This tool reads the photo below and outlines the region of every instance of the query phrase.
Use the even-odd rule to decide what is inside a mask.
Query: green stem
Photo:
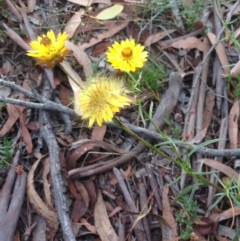
[[[134,83],[138,82],[137,81],[132,74],[128,71],[126,71],[126,72],[130,78],[131,78]]]
[[[175,159],[173,158],[157,148],[133,132],[123,124],[117,119],[114,116],[113,120],[115,123],[130,135],[137,139],[139,141],[144,145],[155,152],[163,157],[168,159],[174,163],[178,165],[185,170],[186,173],[191,176],[196,180],[202,183],[202,184],[211,186],[215,188],[220,192],[224,192],[224,189],[210,182],[205,178],[199,174],[197,174],[194,170],[189,167],[186,167],[183,160],[178,160],[181,158]]]

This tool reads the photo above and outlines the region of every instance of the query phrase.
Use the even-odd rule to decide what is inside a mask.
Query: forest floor
[[[160,0],[86,0],[55,1],[39,0],[19,1],[1,0],[0,5],[0,166],[0,241],[49,241],[74,241],[78,240],[97,241],[121,241],[226,240],[240,240],[240,147],[239,122],[240,104],[240,45],[238,41],[240,32],[240,1]],[[25,55],[33,49],[41,52],[43,61],[39,63],[40,58]],[[116,47],[121,55],[111,61],[111,50]],[[123,65],[129,56],[133,59],[130,65]],[[50,31],[60,38],[50,37]]]

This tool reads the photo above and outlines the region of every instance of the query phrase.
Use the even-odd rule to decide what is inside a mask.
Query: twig
[[[153,171],[151,166],[149,164],[145,164],[146,173],[147,173],[150,183],[151,188],[157,204],[159,210],[162,211],[163,206],[162,205],[162,201],[159,188],[158,189],[158,185]]]
[[[128,207],[131,212],[135,213],[139,212],[138,211],[134,202],[129,192],[122,176],[120,171],[116,168],[113,168],[113,171],[115,176],[118,181],[118,183],[122,192]],[[134,233],[138,241],[142,241],[146,240],[146,234],[145,234],[142,222],[142,220],[138,220],[140,221],[136,222],[137,218],[138,215],[132,215],[130,218],[133,226],[134,224],[136,225],[133,227]]]
[[[72,131],[72,125],[71,120],[69,116],[70,115],[63,112],[59,112],[60,115],[62,120],[63,120],[66,126],[65,131],[65,135],[69,135]],[[61,106],[63,106],[60,104],[62,104],[58,97],[56,96],[55,95],[54,100],[55,102]]]
[[[31,48],[17,33],[10,28],[4,23],[2,23],[3,26],[6,30],[6,32],[5,32],[8,37],[9,37],[17,44],[26,51],[30,50]]]
[[[86,43],[79,45],[79,48],[82,50],[84,50],[93,46],[100,42],[104,39],[112,37],[114,35],[127,26],[129,24],[127,21],[117,26],[113,26],[115,27],[111,29],[108,31],[103,32],[105,33],[100,34],[95,37],[91,38],[88,43]]]
[[[147,207],[148,202],[147,193],[146,194],[146,189],[145,185],[141,182],[139,182],[138,186],[139,192],[139,196],[140,204],[142,212],[146,212],[148,205]],[[144,217],[143,220],[143,224],[147,239],[147,241],[151,241],[152,240],[151,237],[151,233],[150,228],[149,221],[147,217]]]
[[[187,112],[185,116],[184,121],[185,125],[184,126],[183,133],[188,135],[191,137],[188,139],[192,139],[194,134],[195,125],[196,115],[196,109],[198,96],[199,90],[199,79],[193,78],[192,86],[191,91],[191,95],[188,104]],[[195,76],[199,70],[199,66],[195,69],[196,71],[194,75]]]
[[[56,140],[55,134],[53,133],[50,119],[50,113],[41,109],[39,117],[40,129],[43,138],[48,147],[49,151],[50,161],[50,170],[52,182],[54,199],[57,212],[59,221],[61,225],[65,241],[76,241],[71,225],[71,221],[69,217],[68,208],[68,204],[66,198],[63,193],[65,188],[64,188],[59,158],[59,149],[58,144]],[[52,98],[51,97],[51,92],[49,83],[45,72],[44,77],[43,96],[48,99]]]
[[[48,101],[44,103],[34,103],[26,101],[24,101],[16,99],[5,97],[0,97],[0,102],[5,103],[9,103],[21,106],[24,106],[28,108],[33,108],[43,110],[52,110],[57,111],[61,113],[62,112],[66,114],[68,114],[72,116],[76,116],[76,113],[71,109],[60,104],[54,103],[56,102]]]
[[[35,33],[34,32],[29,21],[28,17],[26,13],[26,11],[23,7],[18,10],[20,11],[25,27],[26,31],[30,39],[32,40],[36,39]]]
[[[16,104],[16,105],[25,106],[29,108],[43,109],[48,110],[54,110],[68,114],[71,116],[76,116],[76,113],[71,109],[62,105],[49,100],[45,98],[37,93],[32,93],[26,90],[20,86],[15,84],[15,83],[1,79],[0,80],[0,85],[6,86],[11,88],[23,94],[24,94],[25,97],[39,101],[40,103],[33,103],[5,97],[0,97],[0,102]]]
[[[15,16],[19,23],[23,22],[22,21],[22,19],[21,15],[15,5],[9,0],[5,0],[5,2],[9,9],[11,13]]]
[[[157,45],[161,47],[163,49],[168,48],[171,44],[180,40],[185,39],[189,37],[193,37],[198,35],[202,33],[203,30],[201,29],[197,29],[199,30],[196,30],[186,35],[180,37],[168,39],[168,40],[158,42]]]
[[[218,150],[221,150],[225,148],[226,146],[226,139],[227,135],[228,131],[228,118],[226,117],[221,120],[221,122],[219,138],[224,139],[225,139],[225,140],[218,143]],[[210,186],[208,188],[208,192],[207,207],[208,207],[212,204],[213,198],[213,197],[215,194],[216,190],[214,187]],[[217,174],[215,173],[216,169],[212,168],[211,169],[211,173],[212,171],[210,178],[210,182],[212,183],[216,183],[217,180],[216,175],[219,176],[219,171]],[[215,157],[215,161],[222,163],[223,157]]]
[[[0,240],[8,241],[12,241],[14,238],[15,231],[21,211],[21,207],[24,200],[24,196],[25,192],[27,175],[24,171],[21,175],[16,173],[16,167],[17,167],[20,155],[20,151],[18,149],[13,160],[12,166],[8,173],[7,179],[1,191],[0,196],[0,214],[1,212],[0,219]]]
[[[144,27],[142,27],[138,34],[138,42],[142,34],[147,28],[149,24],[153,22],[153,20],[157,18],[160,14],[163,14],[161,13],[163,12],[159,11],[153,16],[152,16],[150,20],[146,23]]]
[[[240,156],[240,148],[234,149],[227,149],[221,150],[204,147],[199,147],[189,142],[182,141],[182,143],[179,143],[179,140],[173,139],[172,138],[173,143],[177,142],[177,144],[176,145],[187,149],[190,151],[194,149],[195,149],[195,152],[200,154],[204,156],[215,157],[225,157]],[[150,131],[144,128],[139,127],[129,124],[124,124],[124,126],[132,131],[138,135],[144,138],[149,140],[149,139],[157,143],[164,141],[166,141],[166,138],[165,138],[160,134],[156,132]],[[109,123],[108,125],[113,126],[118,128],[120,127],[113,123]]]
[[[197,111],[196,116],[196,134],[200,133],[201,130],[202,132],[203,126],[203,122],[204,102],[206,94],[207,79],[208,75],[210,58],[207,58],[203,66],[201,79],[199,89],[198,101],[196,111]],[[206,36],[203,41],[205,42],[207,41]],[[204,56],[205,54],[205,50],[203,54]]]
[[[26,90],[20,86],[15,84],[16,83],[8,81],[1,79],[0,80],[0,85],[6,86],[11,88],[12,89],[13,89],[25,95],[25,97],[30,98],[28,99],[33,99],[38,101],[41,102],[50,101],[48,100],[35,92],[36,93],[32,93]]]
[[[175,68],[176,70],[177,71],[183,75],[184,73],[184,72],[179,65],[176,60],[175,60],[170,56],[171,55],[166,52],[168,51],[164,51],[164,50],[160,48],[160,49],[162,52],[168,59]]]

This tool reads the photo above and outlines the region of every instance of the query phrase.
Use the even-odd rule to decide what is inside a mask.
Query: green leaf
[[[114,18],[119,14],[121,13],[124,7],[123,6],[123,5],[118,4],[114,4],[114,5],[110,7],[105,9],[101,12],[95,16],[95,19],[102,20],[109,20]]]

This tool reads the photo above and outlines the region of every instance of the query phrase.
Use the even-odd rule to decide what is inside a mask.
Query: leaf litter
[[[139,241],[162,240],[237,240],[239,235],[240,208],[239,177],[239,100],[240,96],[239,69],[239,0],[228,3],[220,1],[219,6],[211,1],[183,1],[181,6],[169,0],[165,2],[92,0],[94,1],[49,1],[49,5],[43,1],[28,1],[15,3],[8,1],[0,2],[2,26],[0,38],[1,62],[1,79],[12,82],[37,96],[44,88],[44,76],[42,67],[36,66],[32,60],[25,56],[25,51],[29,49],[29,41],[49,29],[56,31],[66,31],[69,38],[65,46],[72,52],[59,66],[48,72],[51,79],[52,91],[62,104],[71,108],[78,112],[74,96],[81,91],[90,76],[98,74],[108,74],[127,79],[122,72],[114,72],[104,55],[113,42],[131,38],[144,45],[149,54],[149,65],[133,75],[138,81],[131,90],[136,97],[132,105],[118,114],[117,118],[143,139],[136,138],[112,123],[107,123],[101,127],[95,126],[91,129],[79,118],[70,118],[70,124],[61,112],[52,112],[48,124],[52,126],[55,140],[59,148],[53,161],[51,151],[55,148],[44,143],[40,110],[6,102],[10,98],[35,103],[40,99],[29,98],[16,90],[4,85],[0,85],[1,110],[0,115],[0,152],[7,161],[7,148],[21,149],[20,162],[28,176],[24,204],[19,206],[20,215],[17,227],[13,226],[10,230],[13,235],[16,231],[15,240],[24,240],[32,235],[35,240],[84,240],[88,239],[109,240],[126,240],[135,239]],[[59,183],[63,206],[59,207],[53,187],[59,180],[64,180]],[[51,173],[55,161],[59,165],[57,175],[62,179],[56,179]],[[149,137],[151,132],[159,133],[162,139],[157,143]],[[152,67],[161,70],[157,78],[150,73]],[[69,125],[73,127],[71,133],[66,133],[64,128]],[[140,143],[144,141],[154,145],[152,149]],[[6,146],[6,139],[14,141],[12,146]],[[220,157],[214,156],[212,150],[217,150]],[[176,77],[175,72],[180,72],[181,78]],[[11,228],[11,220],[5,220]],[[174,77],[179,85],[174,86]],[[0,231],[0,237],[7,239]],[[143,127],[149,135],[143,133]],[[7,168],[9,163],[3,161]]]

